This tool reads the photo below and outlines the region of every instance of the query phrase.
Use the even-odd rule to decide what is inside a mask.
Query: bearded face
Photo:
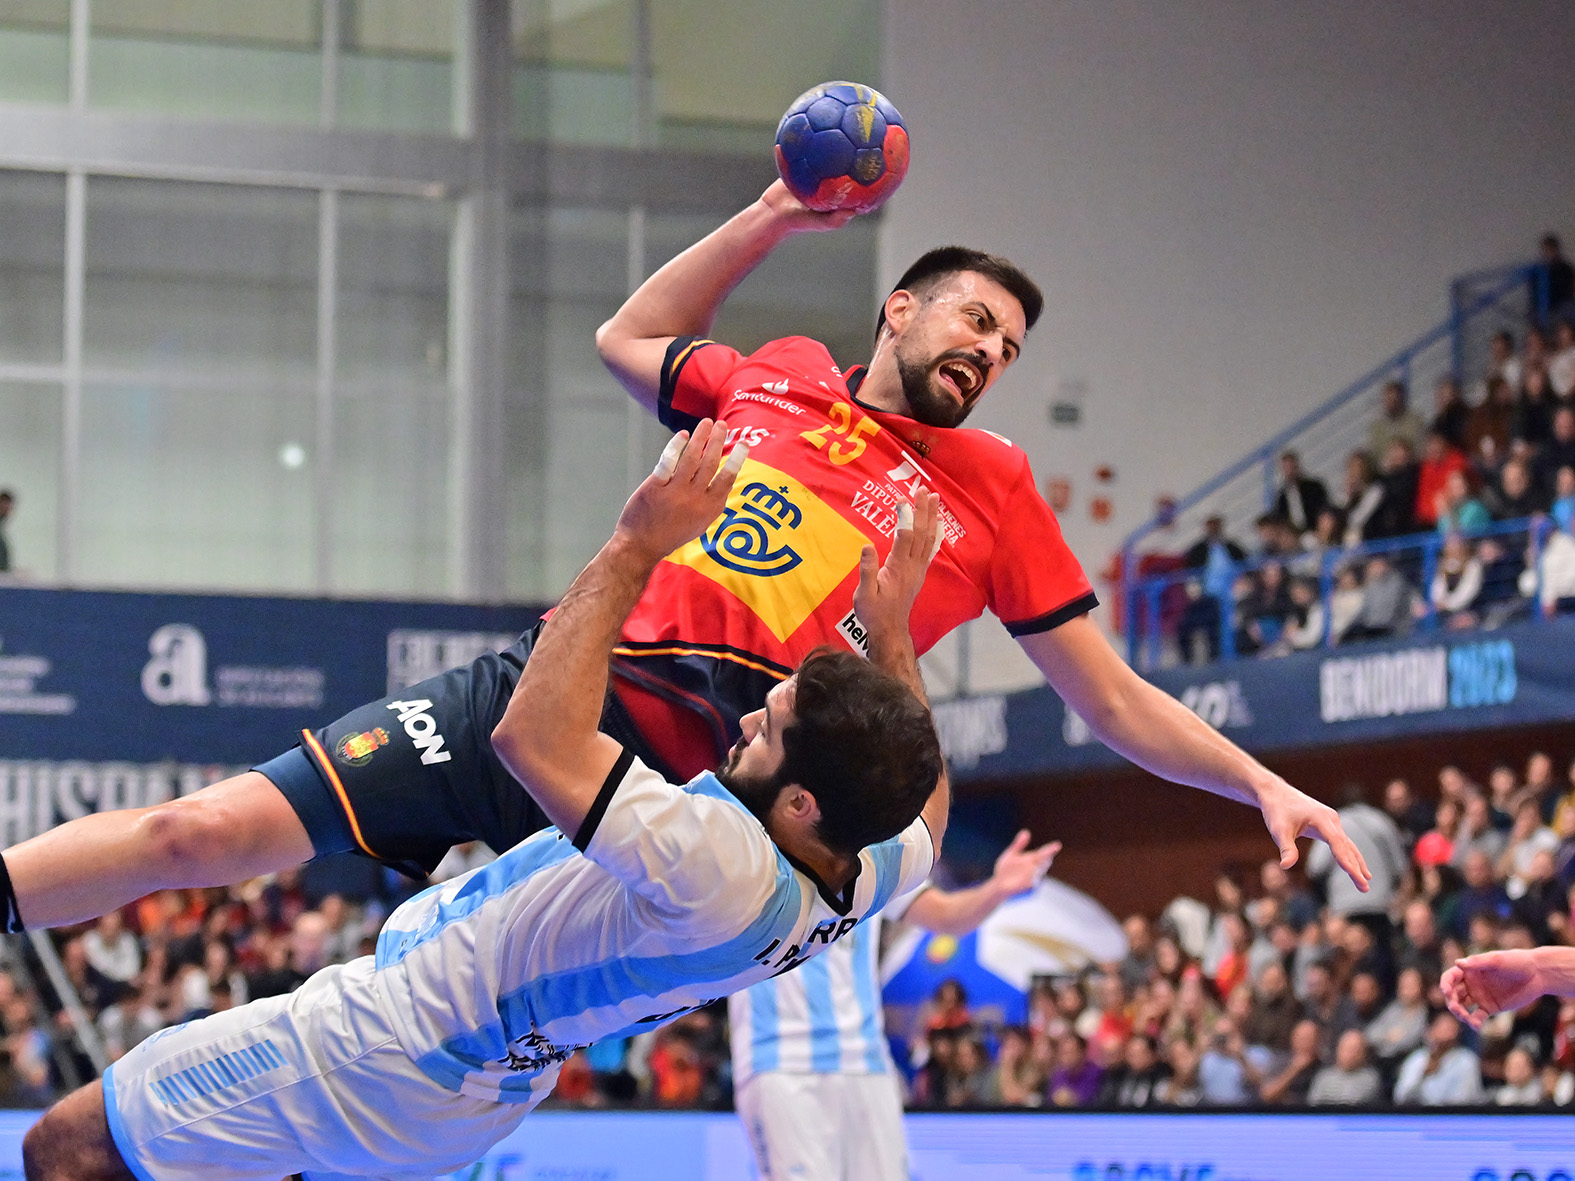
[[[896,354],[897,369],[912,418],[929,426],[947,428],[960,426],[971,412],[985,386],[990,364],[979,352],[960,348],[951,349],[931,357],[922,356],[920,345],[898,347]]]
[[[730,792],[765,826],[771,809],[785,784],[779,772],[768,775],[749,774],[739,770],[739,762],[745,745],[741,742],[734,747],[724,768],[716,772],[717,779]]]

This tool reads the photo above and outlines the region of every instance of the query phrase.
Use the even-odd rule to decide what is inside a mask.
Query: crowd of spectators
[[[1250,884],[1222,873],[1211,905],[1178,898],[1158,916],[1132,915],[1124,923],[1130,950],[1123,960],[1034,985],[1026,1025],[990,1029],[971,1021],[962,997],[942,998],[910,1042],[911,1102],[917,1105],[1041,1107],[1568,1106],[1575,1102],[1575,1002],[1545,998],[1490,1020],[1479,1035],[1447,1013],[1438,986],[1442,968],[1464,953],[1575,940],[1575,763],[1560,785],[1551,758],[1538,751],[1523,769],[1496,766],[1484,787],[1450,766],[1439,771],[1437,804],[1425,804],[1404,779],[1387,784],[1380,808],[1352,794],[1340,816],[1375,874],[1370,893],[1359,893],[1333,865],[1325,847],[1314,845],[1303,881],[1267,860]]]
[[[1437,982],[1443,967],[1465,953],[1575,941],[1575,762],[1560,783],[1552,759],[1537,751],[1521,769],[1499,764],[1480,785],[1451,765],[1437,772],[1437,802],[1426,804],[1404,779],[1387,784],[1379,807],[1352,794],[1340,816],[1374,874],[1371,891],[1359,893],[1332,864],[1326,845],[1312,844],[1300,877],[1267,860],[1248,883],[1222,873],[1211,904],[1178,897],[1160,913],[1126,918],[1127,956],[1071,977],[1039,980],[1028,998],[1028,1022],[1010,1026],[979,1021],[960,985],[948,983],[909,1029],[890,1029],[915,1107],[1028,1107],[1575,1104],[1575,1002],[1545,998],[1491,1020],[1478,1035],[1444,1010]],[[290,991],[321,967],[371,953],[382,919],[399,895],[353,904],[334,892],[315,897],[300,870],[223,889],[161,891],[93,923],[55,933],[62,965],[110,1061],[167,1025]],[[634,1038],[600,1042],[566,1062],[553,1103],[575,1106],[727,1107],[730,1097],[725,1005],[717,1004]],[[0,1104],[47,1104],[75,1076],[92,1077],[66,1006],[15,941],[0,972]],[[434,877],[448,877],[491,857],[478,847],[457,850]]]
[[[1208,520],[1203,537],[1175,561],[1187,573],[1178,597],[1161,612],[1174,630],[1178,658],[1192,663],[1218,659],[1225,638],[1236,654],[1281,655],[1330,643],[1402,635],[1423,619],[1454,629],[1495,626],[1537,612],[1547,616],[1575,609],[1575,307],[1563,299],[1545,324],[1494,336],[1487,370],[1464,391],[1453,374],[1437,380],[1430,417],[1416,411],[1405,381],[1386,382],[1363,448],[1350,452],[1336,487],[1304,470],[1297,451],[1283,451],[1274,506],[1256,521],[1256,543],[1249,547],[1227,536],[1221,517]],[[1570,266],[1551,234],[1542,244],[1550,299],[1559,301]],[[1417,542],[1346,558],[1344,552],[1373,543],[1415,537]]]

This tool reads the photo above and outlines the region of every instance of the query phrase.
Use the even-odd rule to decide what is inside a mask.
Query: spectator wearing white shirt
[[[1575,610],[1575,536],[1568,529],[1560,529],[1551,533],[1544,544],[1535,567],[1528,567],[1521,575],[1520,589],[1523,596],[1530,597],[1535,593],[1544,616],[1550,618],[1559,613]]]
[[[1426,1043],[1407,1057],[1401,1067],[1394,1091],[1394,1102],[1399,1105],[1446,1106],[1479,1103],[1483,1097],[1479,1059],[1475,1053],[1459,1044],[1459,1022],[1448,1013],[1439,1013],[1429,1026]]]
[[[1470,400],[1474,407],[1487,401],[1490,385],[1495,378],[1502,380],[1511,391],[1519,389],[1522,378],[1522,363],[1516,353],[1516,342],[1510,331],[1500,331],[1493,336],[1490,343],[1490,364],[1481,381],[1473,388]]]
[[[125,927],[122,912],[115,910],[103,915],[92,930],[83,935],[83,944],[88,963],[95,971],[108,980],[124,984],[134,979],[141,970],[142,958],[140,941]]]
[[[1561,843],[1559,836],[1542,822],[1540,804],[1534,796],[1524,795],[1514,808],[1514,823],[1497,867],[1499,874],[1506,878],[1505,889],[1510,899],[1518,899],[1525,894],[1532,876],[1532,864],[1538,852],[1556,853]]]
[[[1498,1106],[1538,1106],[1546,1100],[1547,1093],[1531,1056],[1524,1048],[1517,1047],[1510,1050],[1504,1061],[1505,1082],[1493,1093],[1493,1103]]]
[[[1472,609],[1483,585],[1482,565],[1465,539],[1458,533],[1450,533],[1445,539],[1437,569],[1431,582],[1429,598],[1432,606],[1446,626],[1455,629],[1474,626],[1476,619]]]
[[[1557,397],[1568,398],[1575,389],[1575,327],[1567,319],[1558,323],[1555,330],[1554,351],[1547,365],[1549,383]]]

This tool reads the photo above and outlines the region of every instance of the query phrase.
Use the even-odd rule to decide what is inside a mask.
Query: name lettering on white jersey
[[[451,753],[443,749],[446,741],[437,730],[437,725],[429,712],[432,705],[431,700],[420,699],[409,701],[395,701],[388,704],[387,708],[398,713],[398,720],[416,748],[421,751],[420,760],[424,766],[451,761]]]

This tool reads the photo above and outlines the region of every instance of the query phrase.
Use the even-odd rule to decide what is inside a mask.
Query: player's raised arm
[[[971,933],[1003,903],[1033,887],[1045,874],[1062,847],[1061,842],[1053,841],[1034,849],[1027,848],[1031,833],[1024,828],[997,858],[991,877],[973,886],[951,891],[934,888],[925,889],[917,895],[903,916],[903,920],[935,933],[961,936]]]
[[[852,218],[852,212],[817,213],[807,208],[777,180],[754,203],[661,267],[643,283],[596,333],[596,347],[607,367],[633,397],[655,413],[661,370],[667,347],[676,336],[705,335],[727,295],[787,237],[800,232],[838,228]]]
[[[527,788],[551,821],[570,838],[580,830],[601,786],[620,755],[621,745],[597,730],[607,690],[610,654],[628,614],[638,601],[653,570],[665,556],[698,535],[721,512],[746,452],[740,446],[722,463],[725,429],[703,419],[691,436],[676,434],[653,472],[629,498],[612,537],[570,587],[544,629],[503,716],[492,735],[493,746],[505,766]]]
[[[1280,851],[1281,865],[1288,868],[1298,860],[1296,841],[1302,835],[1326,840],[1338,864],[1365,892],[1372,877],[1359,850],[1347,835],[1335,811],[1291,786],[1168,694],[1141,678],[1118,656],[1090,616],[1082,615],[1048,631],[1021,636],[1019,642],[1069,708],[1082,717],[1096,736],[1117,753],[1158,776],[1257,806]]]
[[[871,662],[901,680],[920,701],[929,705],[909,629],[909,615],[939,542],[939,496],[921,489],[911,510],[904,504],[899,510],[899,524],[887,560],[881,565],[874,548],[867,545],[861,553],[860,581],[854,597],[854,611],[867,630]],[[949,780],[943,764],[935,789],[921,812],[932,837],[935,856],[938,860],[949,814]]]

